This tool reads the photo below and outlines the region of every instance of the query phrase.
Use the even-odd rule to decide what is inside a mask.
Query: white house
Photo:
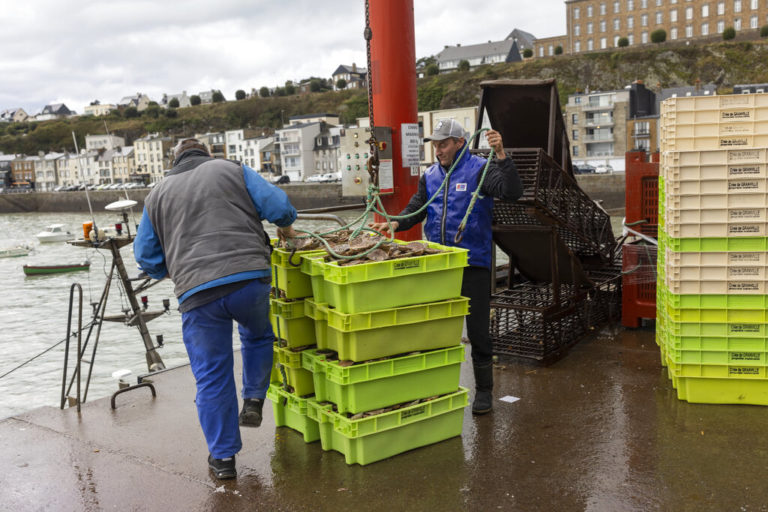
[[[35,161],[36,191],[51,191],[59,184],[58,177],[58,162],[66,153],[61,153],[51,152],[51,153],[40,155]]]
[[[30,116],[21,108],[14,108],[10,109],[6,109],[0,112],[0,122],[23,122],[27,120]]]
[[[243,140],[243,156],[241,161],[256,171],[263,172],[262,166],[261,153],[268,145],[273,143],[275,139],[271,136],[262,136],[260,137],[249,138]]]
[[[436,56],[440,72],[455,71],[462,60],[468,61],[471,68],[486,64],[521,61],[520,51],[517,46],[517,42],[512,39],[504,39],[506,40],[465,46],[460,45],[452,46],[447,46]]]
[[[117,109],[116,105],[112,104],[101,104],[97,102],[95,103],[84,107],[84,115],[103,116],[108,115],[112,111]]]
[[[313,123],[293,124],[276,131],[276,139],[280,146],[280,154],[282,174],[288,176],[293,181],[302,181],[305,177],[314,173],[314,154],[315,138],[321,131],[321,122],[311,122]]]
[[[99,135],[92,135],[88,134],[85,139],[86,143],[86,149],[90,150],[107,149],[112,149],[126,145],[125,144],[125,139],[122,137],[107,134]]]
[[[135,162],[137,173],[142,175],[143,178],[152,182],[159,182],[164,176],[164,171],[171,167],[170,151],[173,145],[173,140],[169,137],[160,136],[158,133],[154,133],[135,140],[134,145]]]

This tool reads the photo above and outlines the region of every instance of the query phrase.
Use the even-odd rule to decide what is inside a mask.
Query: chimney
[[[353,62],[352,65],[352,70],[353,72],[357,72],[357,68],[356,63]]]

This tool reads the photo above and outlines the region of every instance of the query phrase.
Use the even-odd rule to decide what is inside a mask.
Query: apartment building
[[[274,137],[270,136],[262,136],[260,137],[256,137],[244,139],[242,142],[243,146],[243,156],[241,161],[253,169],[260,172],[267,172],[263,169],[262,158],[262,153],[265,147],[274,143]]]
[[[147,182],[159,182],[164,176],[164,171],[170,168],[172,163],[172,152],[173,140],[169,137],[160,136],[158,133],[153,133],[134,141],[134,146],[135,163],[138,175]]]
[[[11,170],[12,182],[17,186],[27,186],[35,189],[35,161],[37,157],[25,156],[21,155],[11,161]]]
[[[768,2],[764,0],[566,0],[567,32],[566,53],[577,53],[617,47],[619,38],[626,37],[630,46],[651,44],[650,34],[658,28],[666,31],[668,41],[687,40],[717,36],[727,27],[734,27],[737,32],[745,30],[757,30],[768,22]]]
[[[106,134],[100,135],[93,135],[87,134],[85,140],[87,150],[112,149],[126,145],[125,144],[125,139],[122,137]]]
[[[314,155],[315,139],[321,131],[322,122],[310,122],[312,123],[293,124],[276,131],[276,140],[280,146],[280,162],[283,175],[287,175],[292,182],[301,181],[307,176],[311,174],[314,167]]]
[[[559,53],[565,53],[567,46],[567,41],[568,39],[566,35],[560,35],[546,38],[542,38],[534,40],[534,56],[539,57],[550,57],[558,54]]]
[[[270,137],[271,141],[262,147],[260,151],[261,167],[260,171],[275,176],[282,174],[281,159],[279,150],[280,146],[276,141],[276,137]]]
[[[116,183],[128,183],[133,181],[132,176],[136,173],[136,169],[134,159],[134,146],[121,146],[112,150],[112,160],[113,182]]]
[[[112,111],[117,109],[116,105],[112,104],[102,104],[96,101],[95,103],[84,107],[84,115],[101,116],[106,116]]]
[[[314,172],[308,173],[307,176],[314,174],[320,174],[335,173],[339,171],[339,160],[341,155],[340,148],[342,126],[331,126],[322,122],[321,131],[315,138],[314,153]]]
[[[224,132],[226,158],[231,160],[240,161],[244,161],[244,140],[253,138],[260,135],[260,131],[249,129],[238,129]]]
[[[36,187],[36,191],[51,191],[59,184],[58,173],[58,161],[66,154],[53,152],[46,154],[41,152],[38,157],[34,162]]]
[[[200,141],[207,149],[210,154],[215,158],[226,158],[226,153],[225,132],[210,132],[203,134],[195,134],[194,138]]]
[[[627,148],[626,126],[629,115],[630,89],[620,90],[570,94],[565,110],[567,132],[571,141],[572,160],[623,158]]]

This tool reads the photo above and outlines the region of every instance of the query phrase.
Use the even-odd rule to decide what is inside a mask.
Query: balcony
[[[587,119],[585,123],[585,127],[593,128],[596,127],[610,127],[614,126],[614,121],[612,117],[604,120],[592,119],[593,120]]]
[[[585,143],[595,142],[614,142],[614,134],[586,134],[583,139]]]
[[[614,104],[613,100],[608,102],[596,102],[594,103],[590,102],[581,104],[581,110],[584,111],[610,110],[614,109]]]

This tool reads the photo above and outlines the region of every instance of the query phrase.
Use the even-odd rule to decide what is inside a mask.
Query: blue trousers
[[[274,334],[269,319],[269,300],[270,284],[256,279],[244,287],[226,296],[182,314],[182,334],[197,387],[196,404],[200,423],[210,452],[214,458],[225,458],[238,453],[242,446],[238,422],[238,403],[235,382],[232,332],[233,320],[237,322],[241,342],[242,364],[242,398],[264,398],[268,387],[272,363]]]

